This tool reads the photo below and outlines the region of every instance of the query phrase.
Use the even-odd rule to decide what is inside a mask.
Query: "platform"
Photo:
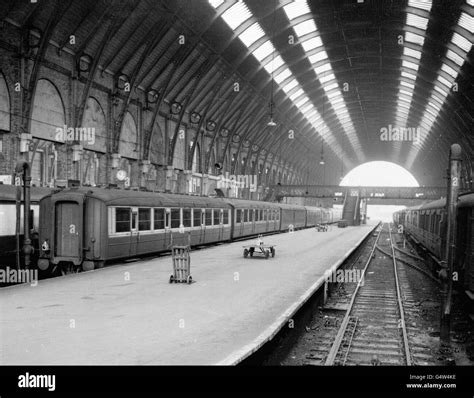
[[[264,243],[277,245],[276,257],[267,259],[260,257],[244,260],[241,247],[249,241],[225,244],[191,252],[191,273],[195,284],[169,284],[169,277],[172,272],[172,261],[170,256],[119,265],[85,273],[41,281],[37,286],[23,285],[0,289],[0,365],[157,365],[234,364],[250,354],[275,335],[291,316],[324,281],[324,271],[339,265],[343,260],[373,229],[373,225],[340,229],[334,226],[325,234],[312,229],[264,237]]]

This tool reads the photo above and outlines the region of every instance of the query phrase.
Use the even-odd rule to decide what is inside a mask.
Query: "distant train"
[[[0,184],[0,256],[1,260],[0,269],[4,268],[8,265],[16,265],[17,244],[16,229],[16,203],[17,187],[12,185]],[[29,223],[32,233],[32,245],[38,247],[37,235],[39,220],[39,200],[43,197],[53,192],[53,189],[48,188],[30,187],[30,206]],[[23,244],[23,202],[21,206],[20,233],[19,235],[20,241],[20,251]]]
[[[403,225],[405,232],[409,234],[419,242],[438,259],[445,258],[446,237],[447,223],[446,200],[442,199],[430,203],[405,209],[394,213],[394,222],[398,225]],[[468,293],[474,297],[474,193],[467,193],[459,196],[456,218],[457,222],[456,241],[455,267],[459,272],[461,282]]]
[[[171,244],[187,244],[189,238],[192,246],[233,240],[265,233],[310,227],[319,224],[338,222],[341,217],[341,210],[224,198],[215,198],[111,189],[89,188],[82,187],[66,189],[43,198],[40,202],[40,223],[39,234],[40,250],[38,266],[41,270],[59,270],[63,273],[100,268],[108,261],[140,256],[169,250]]]

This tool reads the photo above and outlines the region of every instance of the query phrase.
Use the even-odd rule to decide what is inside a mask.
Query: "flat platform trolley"
[[[253,244],[249,244],[251,245],[247,245],[243,246],[244,250],[243,253],[244,258],[246,258],[250,255],[252,258],[255,253],[259,253],[265,257],[267,260],[270,256],[274,257],[275,255],[275,245],[269,245],[261,244],[263,245]]]
[[[318,232],[327,232],[329,227],[328,226],[327,224],[317,224],[316,223],[315,228]]]
[[[169,283],[185,283],[192,284],[192,277],[190,274],[190,266],[191,262],[190,255],[190,238],[188,234],[188,245],[172,245],[171,248],[173,267],[173,275],[170,276]]]

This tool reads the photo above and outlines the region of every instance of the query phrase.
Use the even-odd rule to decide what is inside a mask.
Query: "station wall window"
[[[220,209],[214,209],[213,215],[214,225],[219,225],[220,223]]]
[[[201,214],[202,210],[200,209],[193,209],[193,223],[194,227],[198,227],[201,226]]]
[[[151,209],[147,208],[141,208],[138,210],[139,226],[139,231],[147,231],[151,230]]]
[[[161,208],[155,208],[154,211],[154,229],[157,230],[164,229],[165,227],[165,209]]]
[[[179,228],[181,224],[181,212],[179,208],[172,208],[171,211],[171,228]]]
[[[191,209],[189,208],[183,208],[183,226],[186,227],[191,227],[192,219]]]
[[[130,232],[131,230],[131,209],[129,208],[116,208],[115,211],[116,211],[115,218],[115,232],[119,233],[122,232]]]
[[[205,216],[205,225],[212,226],[213,224],[212,209],[206,209]]]
[[[229,224],[229,211],[228,209],[224,209],[223,216],[223,224]]]
[[[242,215],[241,211],[240,209],[236,209],[236,223],[241,223],[242,219],[241,215]]]

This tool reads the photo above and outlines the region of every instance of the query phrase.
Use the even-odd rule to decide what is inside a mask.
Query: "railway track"
[[[436,360],[423,340],[418,334],[417,320],[420,310],[416,298],[412,292],[405,267],[396,254],[397,249],[392,234],[392,225],[383,223],[378,229],[360,257],[364,260],[352,265],[362,276],[357,283],[345,283],[341,285],[344,294],[332,295],[324,307],[325,319],[324,326],[313,340],[310,352],[305,361],[307,365],[343,366],[348,365],[436,365]]]

